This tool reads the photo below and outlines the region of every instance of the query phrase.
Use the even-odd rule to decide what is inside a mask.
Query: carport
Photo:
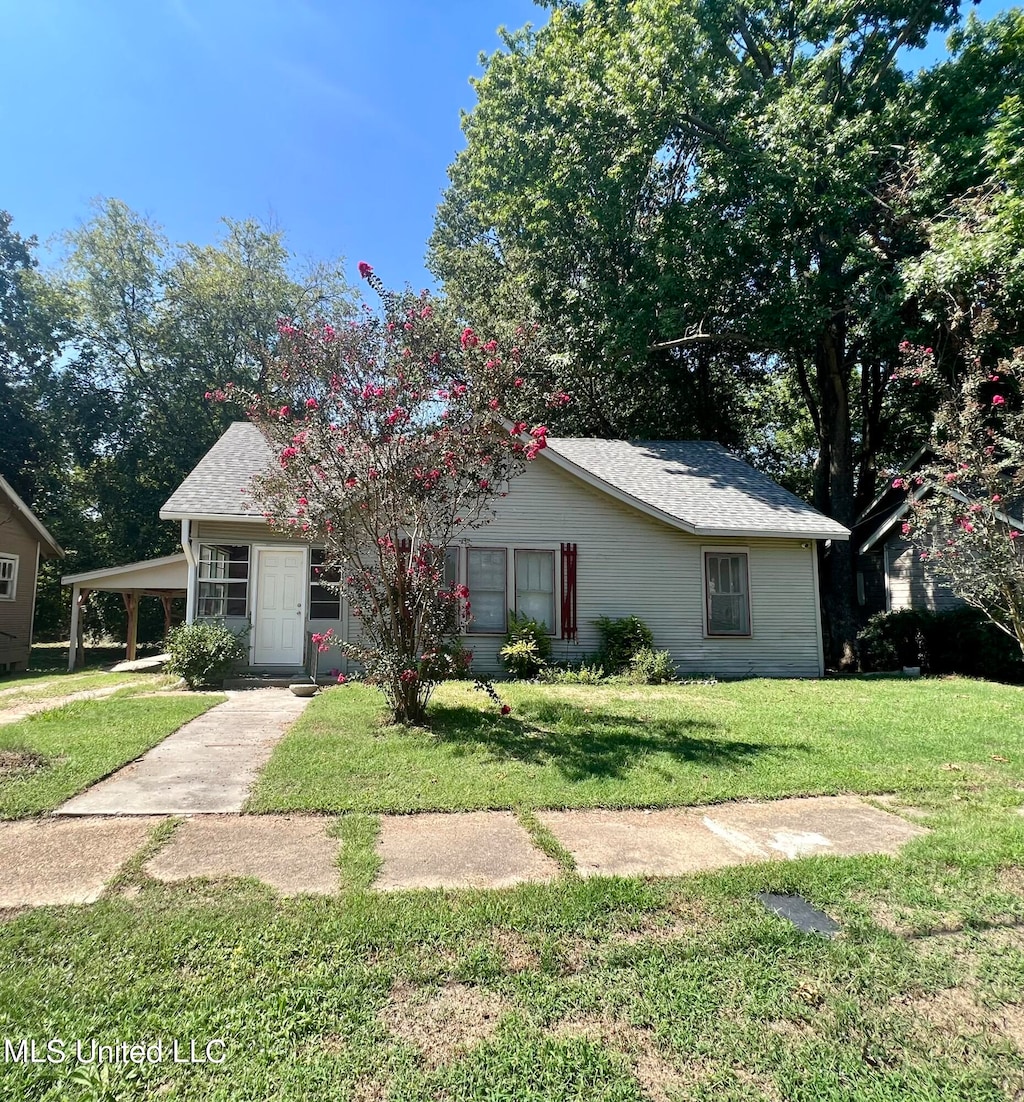
[[[184,553],[172,555],[111,568],[86,572],[62,577],[61,584],[73,586],[68,670],[74,670],[84,663],[82,612],[91,593],[98,591],[121,592],[127,615],[126,661],[134,661],[136,657],[139,601],[144,595],[159,598],[164,609],[165,635],[171,627],[171,599],[186,596],[188,567]]]

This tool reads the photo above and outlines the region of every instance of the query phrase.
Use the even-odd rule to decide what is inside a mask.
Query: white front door
[[[257,583],[255,627],[254,664],[259,665],[301,665],[304,660],[305,591],[305,557],[304,548],[275,550],[269,549],[260,550]]]

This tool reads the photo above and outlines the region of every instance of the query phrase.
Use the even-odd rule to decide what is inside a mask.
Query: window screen
[[[506,630],[506,611],[507,607],[506,584],[507,570],[505,549],[469,549],[467,551],[467,582],[471,607],[472,620],[468,628],[470,632],[503,634]]]
[[[707,598],[707,629],[709,635],[733,635],[742,636],[750,634],[747,557],[745,553],[732,554],[710,553],[705,554]]]
[[[516,550],[515,555],[516,613],[544,624],[549,633],[553,633],[555,625],[554,604],[555,600],[554,581],[554,551]]]

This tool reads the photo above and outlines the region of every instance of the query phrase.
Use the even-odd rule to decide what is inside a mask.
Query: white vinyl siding
[[[472,619],[468,629],[470,633],[504,634],[506,630],[507,592],[507,558],[505,549],[468,547],[467,552],[467,582]]]
[[[597,649],[600,640],[594,622],[599,617],[640,616],[652,629],[656,648],[668,650],[682,672],[712,673],[720,677],[765,676],[817,677],[822,672],[816,590],[814,540],[790,538],[714,538],[715,548],[748,552],[750,611],[753,637],[706,637],[703,553],[709,539],[686,534],[609,497],[547,461],[542,454],[511,486],[508,497],[495,502],[495,516],[480,532],[463,532],[465,544],[485,538],[488,545],[511,548],[553,548],[557,558],[559,542],[574,541],[578,549],[577,582],[578,643],[553,638],[553,660],[577,662]],[[481,634],[466,640],[474,655],[474,669],[484,674],[499,674],[503,668],[497,653],[504,640]]]
[[[17,584],[19,557],[16,555],[0,554],[0,600],[13,602],[17,594]]]
[[[550,634],[555,628],[555,556],[553,551],[544,551],[517,549],[514,553],[515,587],[516,593],[515,608],[516,614],[544,624]]]
[[[742,637],[751,635],[748,580],[748,556],[745,552],[734,553],[715,551],[704,551],[706,595],[706,635],[711,636],[725,636]]]

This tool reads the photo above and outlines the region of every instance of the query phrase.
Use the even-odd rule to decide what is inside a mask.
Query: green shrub
[[[942,612],[908,609],[873,615],[858,636],[861,668],[865,671],[895,670],[905,666],[921,666],[923,672],[935,675],[951,674],[1017,682],[1024,682],[1024,662],[1017,644],[987,620],[977,609],[966,607]]]
[[[597,684],[606,679],[605,669],[597,663],[588,664],[584,661],[581,665],[574,667],[547,667],[540,672],[540,679],[546,683],[557,684]]]
[[[634,653],[630,661],[627,678],[631,683],[648,685],[659,684],[675,680],[676,676],[676,668],[669,651],[657,651],[650,647],[642,647]]]
[[[603,616],[594,621],[602,639],[596,657],[603,667],[614,674],[622,673],[627,671],[634,656],[640,650],[653,647],[653,634],[644,622],[636,616],[631,616],[615,619]]]
[[[536,641],[532,639],[520,639],[514,642],[508,643],[498,652],[507,671],[514,679],[532,679],[544,668],[544,661],[539,657]]]
[[[213,622],[198,621],[192,624],[179,626],[169,634],[167,646],[171,657],[167,667],[168,671],[183,678],[191,689],[219,684],[235,663],[247,658],[247,651],[241,641],[243,633],[234,633],[221,624]]]
[[[505,645],[499,653],[506,668],[513,677],[525,679],[535,678],[551,656],[551,639],[544,624],[524,616],[518,616],[510,610],[509,617],[509,624],[505,639]]]

